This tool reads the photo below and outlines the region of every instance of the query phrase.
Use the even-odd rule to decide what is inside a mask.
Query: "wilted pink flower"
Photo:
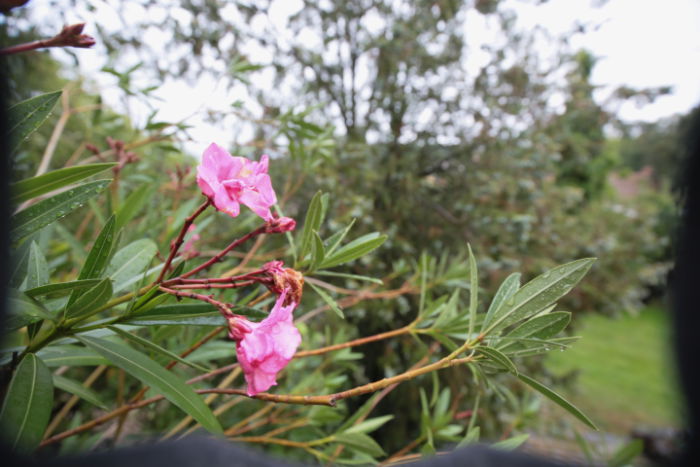
[[[201,164],[198,167],[197,181],[200,188],[205,195],[211,199],[217,209],[235,217],[240,213],[240,203],[244,204],[265,220],[274,220],[269,208],[277,202],[268,172],[268,156],[262,155],[260,162],[255,162],[242,157],[235,157],[213,142],[204,152]]]
[[[247,384],[247,395],[253,396],[268,389],[276,383],[276,374],[287,365],[294,355],[301,341],[301,335],[293,323],[292,313],[297,304],[293,302],[286,306],[282,305],[286,298],[286,290],[278,298],[269,316],[259,323],[254,323],[242,317],[235,317],[229,318],[229,336],[236,340],[236,347],[237,357],[245,376]]]

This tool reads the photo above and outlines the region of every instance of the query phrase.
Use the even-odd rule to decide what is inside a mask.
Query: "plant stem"
[[[169,255],[155,283],[160,284],[168,271],[173,260],[183,243],[187,231],[194,221],[211,203],[210,199],[208,197],[205,202],[197,208],[193,214],[187,217],[176,239],[171,247]]]
[[[185,279],[201,271],[210,267],[214,264],[218,262],[229,252],[246,241],[265,232],[266,228],[265,224],[229,244],[226,248],[210,259],[193,269],[181,275],[179,278]]]

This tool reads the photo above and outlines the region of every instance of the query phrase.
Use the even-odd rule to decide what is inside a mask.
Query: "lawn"
[[[678,426],[680,418],[679,396],[675,384],[674,368],[671,357],[668,314],[658,307],[650,307],[642,310],[637,316],[625,315],[618,318],[613,318],[592,314],[582,317],[577,324],[577,333],[582,339],[565,352],[554,352],[546,359],[546,365],[553,374],[562,375],[578,369],[578,377],[570,387],[562,390],[564,395],[591,417],[601,428],[609,432],[626,433],[635,426],[657,427]]]

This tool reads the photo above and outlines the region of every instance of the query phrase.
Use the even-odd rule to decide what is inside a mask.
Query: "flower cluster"
[[[234,314],[226,307],[221,310],[227,320],[230,338],[235,340],[237,357],[245,376],[248,396],[253,396],[277,384],[276,376],[292,359],[301,341],[301,335],[293,323],[293,311],[300,302],[303,288],[303,276],[291,268],[283,268],[282,261],[273,261],[263,266],[259,271],[241,277],[247,280],[264,284],[272,292],[278,296],[276,302],[267,318],[258,323],[249,320],[242,316]],[[217,209],[233,217],[240,213],[240,204],[244,204],[267,222],[262,233],[283,233],[294,229],[296,224],[292,218],[275,218],[269,210],[277,201],[268,172],[268,157],[264,155],[258,163],[242,157],[234,157],[213,142],[204,152],[201,163],[198,167],[197,182],[203,193]]]

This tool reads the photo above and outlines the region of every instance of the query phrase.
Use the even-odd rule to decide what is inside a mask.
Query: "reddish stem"
[[[229,244],[226,248],[204,263],[178,277],[184,279],[193,275],[207,268],[220,261],[227,254],[232,250],[246,241],[265,232],[267,228],[267,225],[263,225]]]
[[[238,288],[254,284],[258,282],[254,280],[248,280],[250,281],[239,282],[241,283],[218,284],[205,283],[195,284],[174,285],[170,285],[171,288],[179,290],[188,289],[229,289]]]
[[[156,281],[157,285],[161,283],[171,264],[182,244],[187,231],[194,221],[212,202],[208,199],[201,205],[197,209],[193,214],[186,219],[181,230],[171,248],[170,253]]]
[[[257,270],[241,275],[232,277],[216,278],[188,279],[182,279],[181,277],[175,278],[162,282],[162,286],[191,285],[220,284],[226,284],[235,283],[243,280],[252,279],[265,272],[262,270]]]

